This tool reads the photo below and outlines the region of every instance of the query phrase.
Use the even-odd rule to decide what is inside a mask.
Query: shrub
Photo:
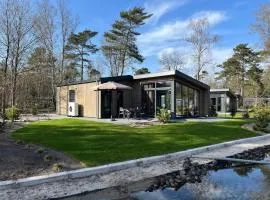
[[[270,121],[270,106],[267,104],[259,104],[254,107],[254,112],[255,124],[254,129],[258,131],[262,131],[267,132],[267,128]]]
[[[56,172],[58,172],[62,170],[63,169],[63,165],[59,163],[54,163],[52,167],[52,170]]]
[[[31,109],[31,114],[33,115],[37,115],[38,114],[38,110],[36,105],[34,105]]]
[[[249,116],[249,112],[248,111],[244,111],[242,114],[242,117],[243,119],[247,119],[251,116]]]
[[[209,117],[217,117],[217,114],[215,106],[211,106],[210,109],[209,113]]]
[[[230,114],[233,119],[236,114],[236,109],[232,108]]]
[[[7,107],[5,115],[6,119],[11,120],[11,121],[18,120],[20,115],[19,109],[15,106],[9,108],[8,109]]]
[[[45,149],[44,148],[40,148],[36,150],[36,153],[41,154],[45,152]]]
[[[45,155],[43,159],[45,162],[50,162],[52,160],[52,156],[48,155]]]
[[[160,110],[157,115],[158,120],[164,123],[167,123],[168,122],[170,118],[170,114],[167,109],[160,109]]]

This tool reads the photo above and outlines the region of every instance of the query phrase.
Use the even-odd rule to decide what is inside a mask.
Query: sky
[[[212,52],[213,63],[208,70],[214,72],[217,70],[216,65],[221,63],[232,55],[232,50],[238,43],[248,43],[252,48],[259,49],[261,48],[259,37],[251,31],[250,27],[255,21],[255,13],[262,4],[269,2],[265,0],[68,0],[68,6],[74,15],[78,16],[80,22],[76,31],[81,31],[88,29],[98,32],[98,35],[93,42],[100,46],[103,40],[103,33],[111,29],[111,25],[115,20],[119,19],[119,15],[120,11],[129,9],[135,6],[141,6],[154,15],[142,26],[138,30],[141,34],[137,39],[137,44],[141,53],[145,57],[145,61],[141,64],[135,64],[134,67],[148,67],[152,73],[160,71],[160,65],[158,60],[163,51],[172,51],[176,50],[183,54],[187,61],[184,70],[187,74],[192,74],[194,69],[189,58],[191,53],[189,46],[182,41],[188,31],[188,20],[196,18],[208,18],[212,34],[218,34],[221,40],[213,47]]]

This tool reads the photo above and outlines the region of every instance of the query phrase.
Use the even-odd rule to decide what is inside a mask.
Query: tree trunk
[[[83,75],[84,73],[83,74],[84,70],[83,72],[84,68],[84,55],[83,57],[84,50],[82,46],[81,48],[81,53],[80,51],[81,55],[81,81],[83,81]]]

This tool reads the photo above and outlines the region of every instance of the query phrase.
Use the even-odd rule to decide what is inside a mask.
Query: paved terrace
[[[114,122],[113,120],[112,122],[111,119],[102,119],[83,117],[70,117],[62,115],[52,114],[43,114],[35,115],[35,116],[26,114],[21,116],[21,120],[24,121],[37,121],[44,120],[61,119],[65,118],[76,119],[87,120],[101,122],[117,124],[121,124],[125,125],[132,124],[141,124],[154,123],[158,123],[158,119],[154,118],[146,118],[139,119],[129,118],[131,119],[124,118],[126,119],[120,118],[115,118]],[[188,121],[197,122],[215,122],[219,121],[230,120],[231,119],[220,118],[204,117],[201,117],[197,118],[191,118],[175,119],[170,121],[173,122],[184,122]]]

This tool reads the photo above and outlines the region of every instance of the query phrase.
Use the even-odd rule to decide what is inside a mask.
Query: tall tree
[[[63,74],[65,70],[65,65],[67,64],[65,59],[66,49],[65,47],[67,44],[68,39],[72,32],[74,32],[78,23],[78,20],[73,16],[71,12],[67,7],[66,2],[68,1],[64,0],[58,0],[57,5],[58,11],[60,31],[60,63],[60,70],[59,68],[60,74],[60,80],[62,83],[63,79]]]
[[[70,62],[66,67],[65,71],[63,75],[63,80],[68,83],[73,83],[75,82],[77,77],[80,76],[80,72],[79,74],[77,67],[77,64],[73,62]]]
[[[111,71],[111,75],[116,76],[118,75],[123,76],[124,72],[132,63],[137,62],[143,62],[144,58],[139,52],[138,48],[136,44],[136,37],[141,34],[137,31],[136,31],[138,27],[142,26],[146,20],[153,15],[148,13],[144,11],[144,8],[136,7],[129,10],[120,12],[120,20],[116,20],[114,24],[113,22],[112,28],[109,32],[105,32],[104,37],[105,43],[102,47],[103,54],[108,61]]]
[[[171,51],[173,52],[163,52],[160,57],[159,60],[160,64],[162,65],[162,69],[166,71],[175,70],[182,70],[183,68],[184,63],[184,59],[180,52],[176,51]]]
[[[147,74],[151,73],[147,67],[143,67],[141,68],[137,70],[136,69],[135,75]]]
[[[264,85],[262,81],[262,76],[264,71],[255,64],[256,65],[251,66],[251,68],[247,71],[247,75],[251,82],[254,83],[255,87],[254,86],[255,91],[255,95],[257,99],[258,98],[262,96],[264,91]]]
[[[189,24],[189,27],[191,31],[190,33],[185,39],[192,47],[193,51],[193,55],[192,55],[195,67],[195,77],[198,81],[202,79],[204,68],[211,63],[211,47],[217,42],[219,37],[210,33],[209,21],[205,18],[206,19],[199,19],[191,20]]]
[[[56,93],[56,86],[58,82],[58,72],[55,60],[56,49],[57,39],[56,32],[57,34],[57,11],[55,7],[51,4],[50,4],[49,0],[40,0],[40,2],[38,2],[37,11],[38,11],[36,16],[35,17],[35,23],[34,25],[36,37],[38,38],[39,46],[40,46],[46,49],[47,54],[49,55],[48,66],[46,66],[50,69],[51,73],[50,72],[51,81],[52,95],[50,98],[55,107],[56,105],[55,97]]]
[[[12,39],[11,41],[12,33],[12,8],[11,1],[7,0],[5,1],[1,1],[0,10],[0,42],[1,46],[0,51],[1,56],[4,60],[2,64],[3,66],[1,71],[3,75],[0,89],[1,93],[1,110],[4,117],[5,114],[6,104],[8,85],[8,69],[11,49],[11,45]]]
[[[17,79],[20,69],[23,68],[25,61],[26,63],[26,58],[32,50],[36,40],[33,33],[33,12],[30,3],[26,0],[15,0],[11,1],[12,5],[12,32],[11,36],[12,41],[11,56],[11,67],[12,77],[11,104],[12,106],[16,105],[16,95]]]
[[[261,6],[257,12],[255,13],[256,21],[251,27],[253,31],[259,34],[260,36],[265,49],[266,50],[268,51],[268,54],[270,54],[270,3],[268,2]]]
[[[225,77],[228,80],[236,80],[235,84],[238,88],[237,89],[243,97],[245,95],[244,91],[245,83],[248,78],[250,78],[258,83],[258,75],[260,71],[259,67],[258,66],[261,59],[260,54],[259,52],[256,52],[247,45],[249,44],[239,44],[232,50],[234,51],[233,56],[223,63],[223,65],[219,66],[222,69],[219,77],[221,78]]]
[[[98,50],[97,46],[92,43],[91,39],[97,35],[97,32],[95,32],[90,30],[86,30],[82,32],[77,33],[79,34],[72,33],[68,40],[68,42],[66,46],[66,57],[71,60],[80,66],[80,76],[81,82],[84,78],[84,69],[89,66],[91,61],[89,57],[90,57],[90,54],[95,54]]]

